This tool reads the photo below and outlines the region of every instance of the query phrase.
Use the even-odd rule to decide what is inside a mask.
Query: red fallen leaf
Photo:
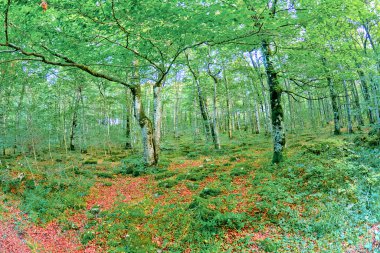
[[[29,248],[26,244],[21,235],[17,232],[12,224],[5,222],[1,221],[0,226],[0,252],[15,253],[27,253],[31,252]]]

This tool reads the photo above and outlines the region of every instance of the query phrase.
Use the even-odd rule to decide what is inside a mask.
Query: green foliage
[[[155,180],[159,180],[172,177],[178,173],[171,171],[165,171],[163,172],[158,174],[154,176]]]
[[[205,198],[213,197],[218,196],[221,192],[222,191],[218,189],[208,188],[204,188],[200,193],[200,197]]]
[[[147,173],[147,169],[144,163],[144,162],[140,156],[131,156],[127,158],[122,160],[121,163],[122,163],[119,173],[125,175],[131,175],[135,177],[143,175]]]
[[[114,178],[114,176],[112,172],[108,172],[102,171],[104,172],[96,172],[95,175],[101,178]]]
[[[86,231],[86,232],[82,234],[80,239],[81,243],[85,245],[89,242],[93,240],[95,237],[95,233],[92,231]]]
[[[97,164],[97,161],[92,159],[91,159],[84,161],[83,164],[86,165],[92,165]]]
[[[334,252],[342,249],[339,243],[331,244],[335,237],[345,235],[345,240],[359,243],[356,239],[363,226],[363,221],[371,217],[371,222],[376,222],[380,219],[376,214],[380,211],[378,190],[380,186],[378,168],[369,166],[380,162],[370,150],[352,147],[347,148],[347,143],[324,143],[317,143],[310,147],[304,147],[303,151],[289,159],[283,165],[263,167],[255,172],[253,194],[260,196],[260,200],[255,202],[257,207],[260,211],[258,219],[262,219],[261,213],[265,213],[265,220],[280,227],[287,233],[293,233],[302,235],[302,239],[296,243],[290,243],[286,240],[278,241],[273,245],[267,241],[259,244],[262,249],[269,252],[276,252],[280,243],[282,248],[286,247],[294,250],[305,247],[299,244],[305,238],[316,238],[320,242],[319,246],[324,245]],[[308,244],[311,253],[317,248],[313,244]]]
[[[209,176],[216,171],[216,167],[211,165],[207,166],[204,166],[196,168],[190,168],[188,172],[183,174],[179,174],[177,177],[177,180],[185,180],[196,181],[200,181],[204,179]]]
[[[160,181],[158,184],[159,187],[167,188],[171,188],[179,183],[177,182],[179,181],[172,179],[166,179],[168,180]]]
[[[276,252],[278,251],[280,247],[279,243],[269,238],[267,238],[259,242],[259,244],[260,248],[264,250],[266,252]]]
[[[192,152],[187,153],[187,155],[186,156],[191,159],[198,159],[200,155],[200,153],[196,151]]]
[[[188,207],[191,212],[193,219],[192,226],[203,236],[208,239],[208,237],[214,234],[222,232],[221,228],[239,229],[243,228],[249,218],[244,213],[222,212],[209,207],[212,202],[199,198],[195,198],[192,203]]]
[[[240,166],[233,168],[230,173],[230,175],[234,177],[237,176],[242,176],[247,175],[249,174],[249,170],[245,167],[241,167]]]
[[[34,188],[26,188],[23,194],[21,208],[24,212],[28,213],[31,219],[35,221],[44,223],[56,218],[63,217],[65,210],[71,209],[78,210],[85,208],[84,196],[86,196],[89,189],[93,182],[85,181],[81,178],[71,178],[69,179],[55,180],[50,182],[40,183]]]

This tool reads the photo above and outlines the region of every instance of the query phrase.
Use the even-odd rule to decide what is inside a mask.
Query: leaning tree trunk
[[[152,123],[150,119],[146,115],[144,111],[141,95],[141,88],[138,84],[137,86],[131,89],[133,98],[134,114],[137,121],[141,129],[144,158],[146,165],[151,166],[157,164],[158,160],[158,155],[156,154],[156,150],[154,142],[154,131]]]
[[[264,64],[267,76],[268,83],[270,95],[271,110],[272,116],[272,129],[274,145],[274,150],[272,162],[275,163],[280,163],[283,159],[283,151],[285,144],[284,121],[284,115],[282,106],[281,101],[282,89],[281,89],[277,73],[274,67],[271,57],[270,47],[268,42],[265,39],[262,43],[263,49],[263,56]]]

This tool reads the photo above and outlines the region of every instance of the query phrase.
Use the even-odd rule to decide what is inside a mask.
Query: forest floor
[[[91,150],[86,154],[58,152],[39,155],[36,159],[26,156],[8,157],[0,161],[0,252],[26,253],[31,252],[229,252],[380,252],[380,232],[377,225],[380,218],[380,155],[379,146],[365,134],[333,136],[327,131],[288,136],[286,161],[280,165],[271,165],[271,137],[241,133],[230,140],[224,139],[222,143],[227,143],[221,151],[215,151],[203,142],[183,138],[163,143],[160,165],[151,169],[144,167],[138,152],[133,151],[115,150],[110,154],[105,154],[98,150]]]

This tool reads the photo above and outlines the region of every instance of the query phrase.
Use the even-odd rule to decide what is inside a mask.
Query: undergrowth
[[[49,167],[30,170],[23,167],[12,167],[11,163],[1,168],[1,189],[5,195],[2,202],[9,198],[18,198],[21,202],[20,208],[35,222],[45,222],[55,219],[66,221],[65,210],[76,212],[86,212],[87,218],[85,226],[79,230],[80,240],[84,245],[93,242],[114,252],[185,252],[249,252],[254,249],[264,252],[343,252],[349,248],[355,251],[361,246],[372,252],[376,252],[368,231],[369,227],[380,221],[380,153],[378,145],[357,145],[358,140],[365,140],[359,136],[327,137],[318,141],[315,134],[308,133],[293,138],[290,144],[292,151],[281,165],[270,165],[271,147],[269,137],[261,136],[252,139],[244,136],[224,142],[223,151],[211,151],[208,144],[198,146],[186,144],[188,139],[163,145],[162,158],[158,166],[146,167],[139,156],[132,154],[122,160],[114,169],[91,161],[99,161],[96,157],[79,158],[70,166],[62,164],[53,168]],[[109,210],[85,210],[84,198],[97,180],[110,187],[115,177],[134,177],[149,176],[155,183],[149,186],[144,198],[137,202],[119,202]],[[183,187],[191,193],[187,196],[182,196],[180,191]],[[192,161],[198,165],[181,166],[185,161]],[[253,236],[264,233],[263,238],[253,241]],[[79,229],[66,222],[65,229]],[[226,240],[233,235],[233,242]],[[115,160],[109,156],[108,161]]]

